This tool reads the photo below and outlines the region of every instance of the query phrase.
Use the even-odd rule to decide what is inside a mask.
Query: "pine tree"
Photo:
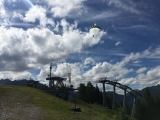
[[[153,111],[155,111],[155,115],[153,116],[155,116],[155,120],[159,120],[160,118],[160,99],[158,95],[156,95],[154,102],[154,106],[155,110]]]
[[[139,120],[159,120],[160,118],[160,101],[158,97],[158,95],[154,100],[153,97],[152,98],[151,94],[147,88],[144,93],[142,103],[139,101],[137,102],[136,111],[136,118]]]
[[[141,117],[143,113],[142,112],[142,105],[139,99],[138,98],[136,105],[136,118],[138,118],[139,120],[143,119]]]
[[[95,92],[95,103],[101,104],[101,97],[99,89],[96,83]]]
[[[78,92],[78,99],[82,100],[86,102],[87,102],[87,99],[86,88],[85,84],[80,83],[82,84],[79,85]]]
[[[94,88],[91,82],[89,81],[87,84],[86,90],[87,94],[87,99],[88,97],[87,101],[88,103],[92,103],[93,104],[95,100],[95,96],[93,95],[95,95],[94,90]]]
[[[154,112],[154,100],[151,95],[148,89],[146,89],[144,93],[143,105],[145,105],[143,107],[145,108],[142,108],[146,110],[144,110],[145,112],[144,114],[145,120],[149,120],[153,119],[154,115],[153,116]]]

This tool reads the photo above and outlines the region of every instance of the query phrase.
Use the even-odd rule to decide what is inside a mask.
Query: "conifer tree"
[[[95,96],[93,95],[95,95],[94,88],[91,82],[89,81],[87,84],[86,90],[87,94],[87,99],[88,97],[87,101],[88,103],[92,103],[93,104],[95,100]]]
[[[79,85],[78,92],[78,99],[82,100],[86,102],[87,102],[87,99],[86,88],[85,84],[80,83],[82,84]]]
[[[96,83],[95,92],[95,103],[101,104],[101,97],[99,89]]]

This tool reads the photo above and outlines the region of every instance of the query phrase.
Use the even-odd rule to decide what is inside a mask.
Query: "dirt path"
[[[21,99],[20,96],[16,95],[17,94],[12,94],[10,95],[8,96],[10,97],[6,97],[0,98],[0,120],[43,120],[42,116],[42,112],[40,108],[32,104],[29,104],[24,101],[26,100],[25,96],[21,96]],[[19,99],[21,100],[19,102]]]

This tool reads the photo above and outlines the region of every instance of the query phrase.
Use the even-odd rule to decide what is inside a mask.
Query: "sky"
[[[58,76],[67,78],[67,74],[71,71],[71,83],[77,88],[81,82],[86,84],[89,80],[94,85],[98,84],[101,89],[102,85],[95,82],[98,80],[105,77],[109,80],[118,80],[119,83],[127,85],[133,89],[142,89],[148,86],[154,86],[160,84],[160,11],[160,0],[62,0],[36,0],[0,0],[0,79],[5,79],[7,78],[12,80],[29,79],[31,78],[47,85],[46,77],[48,76],[49,72],[50,63],[52,63],[52,76]],[[96,28],[88,29],[94,25],[101,26],[101,29]],[[111,86],[107,85],[105,90],[112,90]],[[68,78],[65,84],[69,85]]]

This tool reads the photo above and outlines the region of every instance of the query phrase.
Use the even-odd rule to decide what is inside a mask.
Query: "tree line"
[[[82,83],[79,85],[78,92],[78,99],[79,99],[85,102],[93,104],[95,103],[100,104],[102,104],[102,92],[100,92],[98,87],[97,84],[95,88],[90,81],[89,83],[88,81],[87,85],[86,85]]]
[[[137,99],[136,104],[136,113],[135,117],[139,120],[160,120],[160,99],[158,95],[155,97],[152,96],[148,89],[146,89],[144,93],[142,98],[141,99]],[[92,104],[98,104],[103,105],[103,95],[102,91],[100,91],[98,86],[97,85],[94,87],[91,82],[88,82],[86,85],[83,83],[80,84],[78,90],[78,99],[79,99],[85,102]],[[108,109],[112,109],[112,107],[113,95],[111,94],[107,96],[106,97],[107,101],[107,105]],[[131,114],[131,107],[130,109],[127,103],[127,111],[125,111],[125,115],[126,114],[130,116]],[[116,103],[116,107],[118,108],[122,108],[123,105],[121,100],[121,102],[120,103]]]
[[[136,118],[139,120],[160,120],[160,99],[158,95],[154,96],[153,97],[148,89],[146,89],[143,95],[143,97],[140,101],[139,99],[137,100],[136,111]]]
[[[78,99],[79,99],[85,102],[93,104],[98,104],[103,105],[103,95],[102,91],[100,91],[98,86],[96,84],[95,88],[90,81],[86,84],[88,85],[86,85],[83,83],[80,84],[78,88]],[[107,96],[106,94],[106,98],[105,98],[107,102],[107,107],[110,109],[112,109],[112,104],[113,98],[112,94],[111,94]],[[116,103],[117,108],[118,107],[121,107],[122,103]]]

